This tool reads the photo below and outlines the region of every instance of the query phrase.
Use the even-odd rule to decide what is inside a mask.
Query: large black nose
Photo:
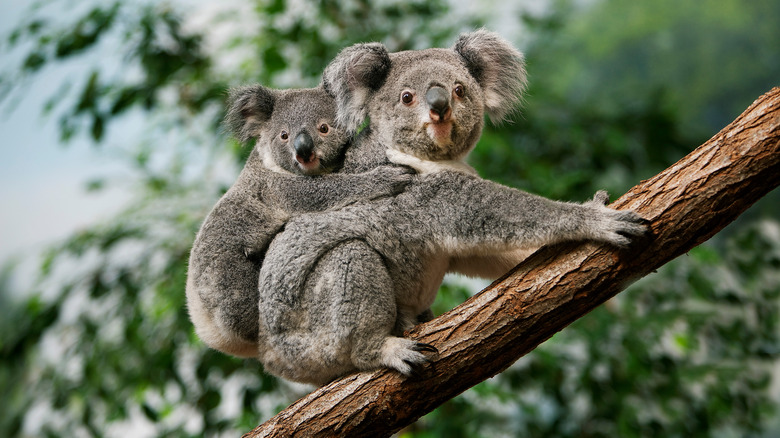
[[[307,163],[314,159],[314,143],[311,137],[307,132],[304,131],[297,135],[294,141],[294,147],[296,155],[296,158],[304,163]]]
[[[430,108],[433,113],[436,113],[440,119],[445,118],[447,112],[449,108],[449,93],[444,88],[437,86],[433,86],[425,93],[425,99]]]

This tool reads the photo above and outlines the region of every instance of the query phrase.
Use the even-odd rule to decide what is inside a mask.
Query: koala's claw
[[[440,353],[439,352],[437,348],[429,344],[425,343],[417,342],[412,348],[416,351],[421,351],[428,352],[436,354]]]
[[[624,229],[620,232],[635,236],[640,236],[647,233],[650,221],[642,217],[634,211],[621,211],[621,214],[618,219],[622,221]]]
[[[619,247],[628,247],[632,242],[632,238],[643,236],[648,232],[648,221],[632,211],[621,211],[611,219],[610,229],[606,230],[605,240]]]
[[[396,370],[405,375],[411,375],[415,369],[424,363],[429,362],[429,358],[421,351],[439,353],[436,348],[428,344],[416,342],[406,338],[390,337],[385,340],[381,353],[381,359],[382,365]]]
[[[596,192],[591,200],[585,202],[584,205],[595,210],[595,217],[599,218],[592,226],[590,232],[593,233],[590,238],[600,241],[606,242],[619,247],[629,247],[633,238],[645,235],[648,231],[649,222],[634,211],[626,210],[615,210],[606,206],[609,199],[608,193],[602,189]]]
[[[421,367],[423,363],[431,362],[429,357],[425,356],[425,360],[422,362],[415,362],[408,360],[404,360],[405,364],[409,366],[410,372],[405,374],[409,375],[413,377],[419,377],[422,371]],[[417,342],[412,348],[415,351],[432,353],[438,355],[439,351],[433,346],[429,344]]]

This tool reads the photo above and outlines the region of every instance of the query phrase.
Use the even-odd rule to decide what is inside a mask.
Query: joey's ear
[[[275,100],[275,91],[259,85],[234,88],[229,91],[228,108],[224,123],[229,132],[241,142],[257,137],[264,123],[269,120],[273,111]]]
[[[390,70],[391,62],[386,47],[379,43],[364,43],[351,46],[342,50],[326,68],[323,74],[323,85],[326,91],[337,100],[337,121],[339,125],[350,133],[354,133],[367,117],[367,103],[371,92],[375,91],[382,86]]]
[[[500,122],[516,110],[521,101],[526,85],[526,75],[523,55],[509,43],[498,35],[483,28],[473,32],[462,34],[455,43],[453,50],[459,54],[467,68],[483,89],[486,111],[494,123]]]

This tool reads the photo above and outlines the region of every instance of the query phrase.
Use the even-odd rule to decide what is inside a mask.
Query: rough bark
[[[707,142],[658,175],[637,185],[611,205],[618,209],[634,209],[650,221],[653,234],[629,250],[621,250],[593,243],[565,244],[543,248],[501,279],[451,311],[415,328],[408,336],[438,347],[440,355],[417,376],[408,378],[387,370],[354,374],[313,391],[244,437],[299,436],[388,436],[472,386],[500,372],[560,330],[612,297],[634,281],[707,240],[780,183],[780,88],[774,88],[754,102],[742,115]]]

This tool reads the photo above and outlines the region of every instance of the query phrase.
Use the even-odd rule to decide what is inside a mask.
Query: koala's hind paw
[[[409,375],[413,374],[416,368],[429,361],[428,357],[421,352],[438,353],[436,348],[428,344],[416,342],[410,339],[395,337],[388,337],[383,344],[381,351],[381,359],[382,365],[396,370],[405,375]]]

